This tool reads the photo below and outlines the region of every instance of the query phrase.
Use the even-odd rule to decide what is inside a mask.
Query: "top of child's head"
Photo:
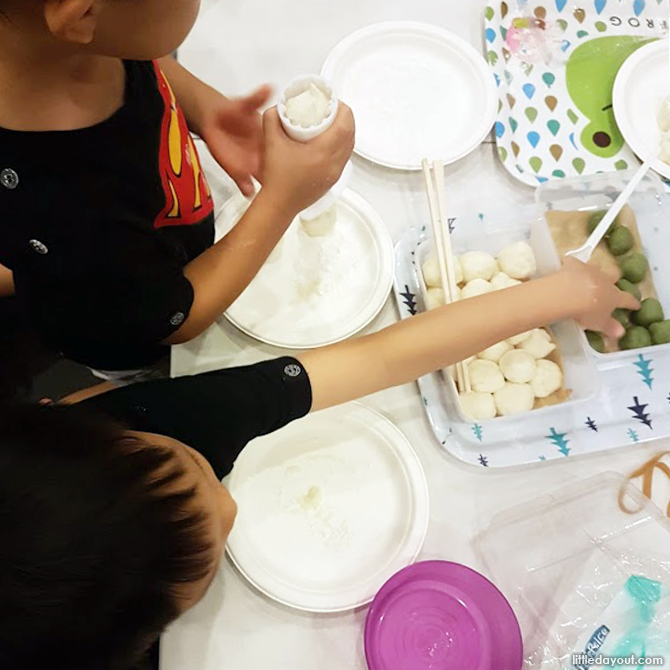
[[[138,60],[153,60],[169,55],[182,43],[194,24],[201,0],[0,0],[0,36],[3,28],[19,34],[23,44],[48,57],[50,48],[55,52],[71,51]]]
[[[169,623],[202,598],[214,578],[237,507],[204,459],[180,442],[161,436],[126,431],[105,418],[89,414],[76,407],[31,405],[0,411],[0,668],[71,670],[128,670],[136,666]]]

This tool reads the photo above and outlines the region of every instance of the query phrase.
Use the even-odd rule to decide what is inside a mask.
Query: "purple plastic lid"
[[[520,670],[523,662],[522,637],[516,617],[510,605],[497,588],[482,575],[463,565],[444,561],[427,561],[408,566],[389,579],[373,600],[366,619],[365,632],[365,650],[369,670]]]

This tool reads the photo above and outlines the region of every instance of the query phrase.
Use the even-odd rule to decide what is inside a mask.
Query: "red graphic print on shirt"
[[[162,123],[159,159],[160,175],[167,203],[158,215],[154,224],[155,228],[174,225],[187,225],[199,223],[213,211],[213,200],[198,155],[187,126],[186,121],[170,86],[158,65],[154,63],[159,91],[166,105]]]

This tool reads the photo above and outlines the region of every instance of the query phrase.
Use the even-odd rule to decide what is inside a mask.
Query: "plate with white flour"
[[[224,315],[238,328],[258,340],[281,348],[302,349],[324,346],[350,337],[366,326],[377,316],[389,295],[393,279],[394,254],[392,240],[385,225],[373,208],[362,197],[346,189],[337,204],[337,218],[333,231],[323,236],[313,237],[305,233],[298,218],[294,221],[255,278]],[[240,220],[251,202],[239,194],[227,202],[216,217],[217,237],[221,236]]]
[[[226,548],[232,560],[250,582],[269,597],[291,607],[311,612],[333,612],[349,610],[370,602],[387,579],[416,559],[425,538],[428,520],[428,494],[424,473],[416,454],[403,434],[383,416],[358,403],[350,403],[309,415],[272,434],[252,441],[236,461],[228,487],[238,506],[238,516]]]
[[[495,80],[484,59],[471,45],[455,35],[436,26],[413,22],[386,22],[366,27],[348,36],[333,49],[323,66],[322,75],[331,82],[340,99],[351,107],[356,118],[356,152],[368,160],[394,169],[419,170],[423,158],[440,159],[446,163],[452,163],[474,150],[492,129],[497,111],[497,97]]]

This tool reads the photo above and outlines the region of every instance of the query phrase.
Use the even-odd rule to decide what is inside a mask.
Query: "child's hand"
[[[338,181],[354,147],[355,128],[353,115],[349,107],[340,102],[340,109],[333,125],[321,135],[306,143],[300,143],[289,138],[282,128],[276,107],[267,110],[264,115],[265,147],[262,174],[263,189],[267,192],[272,192],[274,200],[287,207],[289,211],[296,214],[310,206],[325,194]]]
[[[215,159],[232,178],[245,196],[251,196],[254,192],[252,177],[259,178],[263,145],[262,118],[258,111],[267,101],[271,94],[270,86],[263,86],[245,98],[228,99],[218,94],[215,103],[208,108],[206,116],[199,130],[202,137]]]
[[[570,257],[566,257],[563,261],[563,266],[561,273],[570,280],[576,306],[574,317],[580,324],[587,329],[600,332],[613,339],[619,339],[623,336],[625,331],[622,325],[611,316],[612,312],[617,308],[636,310],[640,308],[639,302],[630,294],[619,290],[614,284],[620,277],[611,275],[590,264],[585,264]]]

